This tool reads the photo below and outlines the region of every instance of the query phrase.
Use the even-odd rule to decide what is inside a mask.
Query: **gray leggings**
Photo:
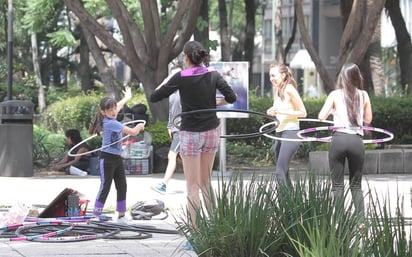
[[[332,189],[334,196],[343,196],[344,190],[344,174],[345,160],[348,160],[350,190],[354,201],[355,208],[358,213],[363,212],[364,206],[363,195],[361,186],[365,151],[362,139],[359,135],[347,134],[348,133],[335,132],[333,135],[329,151],[329,163],[332,181]]]
[[[278,182],[290,182],[289,175],[289,165],[292,158],[294,154],[295,154],[301,143],[299,142],[276,140],[274,146],[275,164],[276,162],[275,174]],[[284,130],[286,131],[276,133],[276,137],[285,138],[291,138],[296,139],[300,138],[297,135],[298,130]]]

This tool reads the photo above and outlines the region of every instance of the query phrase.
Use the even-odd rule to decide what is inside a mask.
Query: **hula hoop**
[[[361,128],[364,130],[378,132],[378,133],[382,133],[387,135],[387,137],[379,139],[366,139],[362,140],[364,144],[377,143],[381,143],[389,141],[393,139],[394,138],[394,134],[393,133],[389,131],[384,129],[366,126],[363,126],[359,128]],[[298,132],[297,135],[303,139],[308,139],[312,141],[325,142],[330,142],[331,138],[327,140],[324,138],[308,137],[301,134],[303,134],[312,132],[316,131],[335,130],[343,128],[341,127],[329,126],[326,126],[322,127],[317,127],[305,129]]]
[[[99,151],[106,148],[123,141],[125,139],[129,137],[131,135],[126,135],[120,139],[107,145],[85,152],[78,154],[72,154],[71,152],[80,145],[89,141],[93,138],[97,136],[97,134],[95,134],[91,136],[80,142],[71,148],[68,152],[68,156],[74,157],[79,156],[87,155],[91,153]],[[123,125],[127,125],[137,123],[143,123],[145,126],[146,122],[145,120],[133,120],[131,121],[130,121],[123,123]]]
[[[263,133],[263,135],[271,139],[283,141],[296,142],[305,142],[316,141],[318,140],[309,137],[305,138],[302,137],[297,139],[298,138],[285,138],[279,137],[272,135],[266,134],[268,133]],[[303,119],[298,119],[299,121],[310,122],[320,122],[324,123],[333,124],[333,121],[327,120],[323,120],[308,118],[301,118]],[[266,127],[272,125],[271,123],[267,123],[260,127],[259,131],[261,131]],[[332,137],[325,137],[323,138],[320,139],[328,140]]]
[[[251,114],[258,115],[271,120],[273,120],[269,123],[274,127],[269,129],[262,131],[251,133],[247,133],[235,135],[220,135],[220,138],[233,139],[239,139],[244,138],[257,137],[262,135],[266,133],[271,133],[275,131],[279,123],[279,121],[274,116],[270,116],[260,112],[251,111],[247,110],[233,109],[202,109],[198,110],[195,110],[186,112],[182,112],[175,116],[172,121],[173,125],[177,128],[180,129],[180,125],[176,124],[176,120],[177,118],[182,116],[200,113],[209,112],[231,112],[246,113]]]

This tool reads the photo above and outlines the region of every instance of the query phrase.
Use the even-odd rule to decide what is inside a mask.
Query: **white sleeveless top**
[[[364,136],[363,129],[357,126],[352,124],[349,120],[348,113],[344,99],[343,90],[339,89],[336,99],[336,105],[335,109],[333,113],[333,118],[334,126],[339,127],[344,127],[335,131],[351,134],[356,134]],[[363,94],[361,90],[357,90],[357,93],[360,97],[359,109],[359,113],[357,118],[358,124],[363,124],[364,109],[363,108],[364,103]]]

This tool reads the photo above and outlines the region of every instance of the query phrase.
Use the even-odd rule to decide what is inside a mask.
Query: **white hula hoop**
[[[323,127],[317,127],[300,130],[297,134],[300,138],[305,139],[309,139],[312,141],[327,142],[331,142],[331,137],[330,139],[324,138],[320,138],[303,136],[302,134],[308,133],[316,131],[323,131],[332,130],[330,131],[336,130],[342,128],[340,127],[329,126],[325,126]],[[389,141],[393,139],[395,135],[391,132],[387,130],[379,128],[366,126],[363,126],[359,128],[361,128],[364,130],[368,131],[372,131],[380,133],[387,135],[387,137],[379,139],[366,139],[362,140],[364,144],[377,143],[381,143]]]
[[[295,142],[304,142],[319,141],[320,139],[325,140],[327,140],[332,137],[317,138],[302,138],[304,137],[298,138],[285,138],[277,137],[273,135],[270,135],[265,133],[264,136],[269,138],[271,139],[284,141]],[[308,118],[302,118],[297,120],[300,122],[300,121],[307,122],[319,122],[323,123],[334,124],[333,121],[327,120],[323,120]],[[265,127],[272,125],[273,122],[270,122],[263,125],[259,128],[259,130],[261,133]]]
[[[107,145],[85,152],[78,154],[72,154],[71,152],[80,145],[89,141],[93,138],[97,136],[97,134],[95,134],[91,136],[80,142],[71,148],[68,152],[68,156],[74,157],[78,156],[82,156],[90,154],[101,150],[106,148],[123,141],[125,139],[129,137],[131,135],[126,135],[120,139]],[[146,121],[144,120],[131,120],[133,121],[129,121],[122,124],[125,125],[127,125],[137,123],[142,123],[145,125],[146,125]]]

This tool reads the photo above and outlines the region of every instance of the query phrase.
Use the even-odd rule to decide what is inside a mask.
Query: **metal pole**
[[[8,76],[7,83],[8,87],[7,94],[7,100],[12,100],[12,92],[13,72],[13,21],[13,2],[12,0],[8,0],[8,29],[7,50],[7,66]]]
[[[264,95],[264,76],[265,70],[264,72],[265,66],[264,68],[265,50],[265,8],[266,4],[264,0],[261,4],[262,6],[262,36],[262,41],[261,60],[261,97],[265,96]]]
[[[276,0],[272,0],[272,22],[271,26],[272,30],[272,60],[273,62],[276,58],[276,34],[275,25],[276,13],[277,9],[276,6]]]
[[[227,161],[226,156],[226,140],[225,138],[221,138],[220,141],[219,157],[220,165],[220,175],[225,177],[227,169],[226,162]],[[221,132],[222,136],[226,134],[226,118],[220,118]]]

